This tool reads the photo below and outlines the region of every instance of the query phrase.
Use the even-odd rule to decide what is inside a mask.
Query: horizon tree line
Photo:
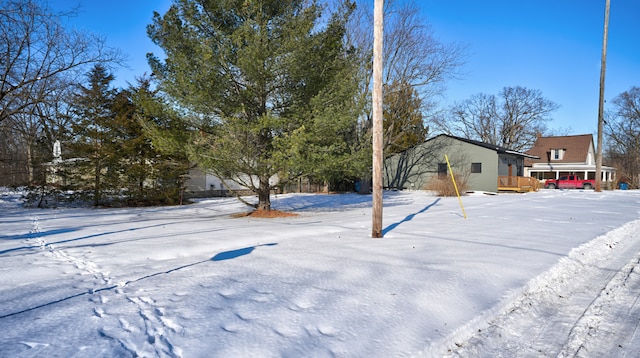
[[[74,13],[56,13],[41,0],[0,0],[1,32],[9,61],[0,70],[0,132],[0,171],[4,185],[45,184],[46,164],[52,160],[51,148],[56,139],[64,142],[64,157],[83,158],[68,175],[69,183],[86,189],[94,205],[107,205],[117,196],[125,195],[129,206],[144,203],[177,203],[188,170],[194,164],[255,191],[258,203],[247,203],[261,210],[270,210],[270,192],[278,185],[305,176],[330,186],[368,179],[370,164],[371,9],[359,7],[357,1],[335,0],[331,4],[299,0],[279,1],[207,2],[196,0],[176,0],[165,14],[155,14],[146,32],[164,53],[147,55],[154,76],[139,79],[137,84],[125,89],[111,88],[114,79],[110,69],[124,61],[119,51],[108,48],[102,37],[66,30],[61,19]],[[497,95],[478,94],[444,109],[438,103],[448,81],[462,78],[459,70],[465,63],[467,44],[441,44],[414,4],[389,1],[385,3],[385,69],[384,98],[385,156],[401,152],[441,131],[522,151],[532,144],[536,133],[545,133],[557,104],[543,97],[542,92],[519,86],[506,87]],[[629,178],[638,178],[637,149],[628,145],[637,131],[636,111],[638,91],[635,87],[615,98],[607,129],[609,155]],[[31,56],[19,47],[20,40],[27,40],[36,48],[57,54],[58,58]]]

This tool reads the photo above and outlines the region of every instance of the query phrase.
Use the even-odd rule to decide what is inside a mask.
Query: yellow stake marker
[[[446,154],[445,155],[445,159],[447,163],[448,169],[451,174],[452,181],[462,210],[463,215],[465,219],[467,218],[466,213],[463,206],[461,199],[453,173],[451,169],[450,163]]]

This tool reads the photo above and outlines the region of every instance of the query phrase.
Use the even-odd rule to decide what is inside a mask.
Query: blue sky
[[[146,26],[151,23],[154,10],[164,15],[172,2],[171,0],[111,0],[107,1],[91,0],[48,0],[50,7],[57,11],[67,11],[78,6],[78,15],[70,19],[70,25],[78,29],[85,30],[105,37],[108,46],[120,49],[127,58],[127,64],[129,68],[119,68],[114,71],[116,86],[121,87],[127,87],[127,83],[136,84],[136,78],[150,72],[145,55],[150,51],[160,55],[163,51],[151,42],[146,33]]]
[[[559,104],[561,108],[555,112],[550,127],[568,134],[596,134],[605,0],[417,0],[426,21],[431,25],[436,37],[443,42],[461,42],[468,45],[468,57],[462,70],[465,74],[463,79],[449,82],[444,104],[464,100],[477,93],[496,94],[505,86],[521,86],[542,91],[543,96]],[[115,0],[107,1],[85,0],[49,0],[50,5],[58,10],[68,9],[75,4],[80,4],[80,14],[73,21],[74,26],[106,36],[109,46],[120,48],[128,57],[130,69],[119,69],[115,72],[117,86],[126,86],[126,82],[135,83],[135,78],[149,71],[145,56],[147,52],[162,53],[148,39],[145,28],[151,21],[153,10],[164,14],[172,0]],[[633,86],[640,86],[640,20],[640,0],[611,0],[605,94],[607,101]]]
[[[447,101],[459,101],[478,93],[497,94],[504,86],[521,86],[542,91],[543,96],[559,104],[561,108],[555,112],[549,127],[572,134],[595,134],[597,130],[598,103],[605,6],[605,0],[494,0],[488,1],[466,0],[418,1],[425,17],[431,25],[437,37],[444,42],[463,42],[469,45],[469,57],[464,70],[466,74],[465,79],[448,84]],[[640,0],[611,0],[607,56],[605,99],[609,100],[633,86],[640,86],[640,20]]]

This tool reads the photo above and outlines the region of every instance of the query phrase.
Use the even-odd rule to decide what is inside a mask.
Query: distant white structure
[[[62,162],[61,153],[61,148],[60,141],[58,140],[56,140],[53,145],[53,163],[56,164]]]

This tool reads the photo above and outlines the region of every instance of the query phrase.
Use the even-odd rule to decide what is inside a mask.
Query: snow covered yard
[[[457,198],[439,198],[424,192],[385,192],[384,215],[385,239],[371,239],[371,197],[358,195],[284,195],[273,199],[275,209],[295,211],[301,216],[275,219],[233,218],[229,215],[245,209],[233,199],[212,199],[181,207],[110,209],[23,209],[12,193],[0,193],[0,357],[110,357],[114,356],[171,357],[254,357],[531,356],[638,356],[640,341],[637,330],[640,310],[636,303],[640,280],[640,191],[595,192],[591,191],[544,190],[530,194],[471,195],[462,198],[468,218],[464,220]]]

